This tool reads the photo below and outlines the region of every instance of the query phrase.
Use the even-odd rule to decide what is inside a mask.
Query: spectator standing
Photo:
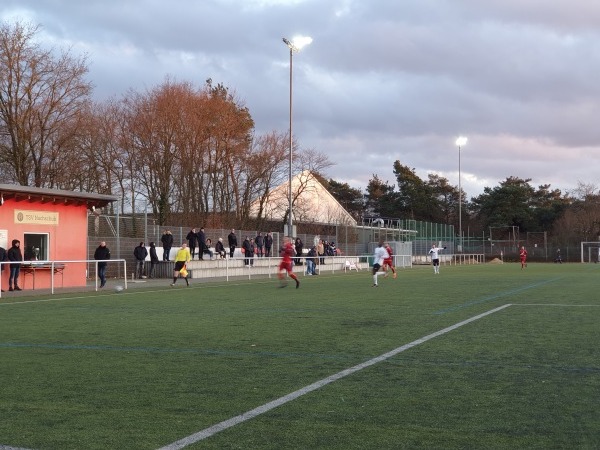
[[[316,247],[312,246],[309,250],[307,254],[306,261],[306,271],[307,275],[317,275],[316,270],[316,260],[317,254]]]
[[[324,264],[325,248],[324,242],[321,238],[317,246],[317,251],[319,258],[319,264]]]
[[[263,257],[264,253],[265,253],[264,242],[264,236],[263,238],[262,232],[259,232],[255,239],[255,249],[257,257]]]
[[[11,248],[7,252],[7,259],[16,263],[14,264],[10,264],[9,287],[9,291],[21,291],[21,289],[18,285],[18,280],[20,272],[21,266],[21,262],[23,261],[23,257],[20,246],[20,241],[16,239],[13,239]]]
[[[145,260],[148,255],[148,252],[145,246],[144,242],[140,242],[140,243],[134,250],[134,256],[136,260],[136,278],[140,279],[143,277],[144,269],[144,264]]]
[[[271,232],[268,232],[264,239],[265,257],[270,257],[271,255],[271,251],[273,243],[273,239],[272,234]]]
[[[244,254],[244,264],[245,266],[249,266],[250,262],[250,257],[252,250],[250,240],[249,236],[248,238],[247,236],[242,244],[242,251]]]
[[[226,256],[226,252],[223,243],[223,238],[219,237],[217,242],[215,246],[215,253],[221,258],[225,258]]]
[[[149,252],[150,258],[150,268],[148,276],[149,278],[153,278],[153,274],[156,264],[158,264],[159,260],[156,250],[155,242],[150,242],[150,248]]]
[[[199,255],[199,259],[202,260],[203,259],[203,255],[208,252],[205,251],[207,247],[206,242],[206,237],[204,229],[204,227],[201,227],[197,234],[198,243],[199,251],[198,250]],[[192,254],[192,260],[193,258],[193,252]]]
[[[161,242],[163,246],[163,261],[167,261],[166,262],[170,261],[170,253],[173,243],[173,238],[172,234],[170,230],[166,230],[163,234],[161,238]]]
[[[101,241],[99,245],[95,251],[94,255],[94,259],[101,261],[97,263],[98,271],[98,277],[101,281],[100,288],[104,287],[106,283],[106,276],[107,264],[106,260],[110,260],[111,258],[110,250],[108,248],[105,241]]]
[[[195,252],[198,241],[198,236],[195,228],[192,228],[188,233],[186,236],[186,240],[188,241],[188,245],[191,256],[191,259],[193,259],[195,255]],[[201,246],[199,252],[200,260],[201,258],[201,254],[202,250]]]
[[[235,250],[238,245],[237,237],[234,229],[230,229],[232,230],[228,236],[228,243],[230,251],[230,258],[233,258]]]
[[[303,252],[303,244],[302,240],[298,237],[296,237],[294,245],[296,254],[295,263],[297,265],[302,265],[301,256],[302,258]]]
[[[173,275],[173,281],[169,286],[173,287],[177,281],[179,277],[183,276],[187,286],[189,286],[188,275],[186,267],[188,262],[191,260],[191,255],[186,243],[184,242],[181,247],[177,252],[175,260],[174,270]],[[185,276],[181,271],[185,268]]]

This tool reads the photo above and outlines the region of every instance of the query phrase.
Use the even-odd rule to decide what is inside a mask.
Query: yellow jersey
[[[188,247],[184,247],[186,248],[180,248],[177,252],[175,260],[176,262],[181,261],[188,262],[191,260],[191,256],[190,251]]]

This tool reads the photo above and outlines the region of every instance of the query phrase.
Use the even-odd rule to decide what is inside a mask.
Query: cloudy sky
[[[600,37],[600,2],[586,0],[119,0],[3,0],[0,6],[0,20],[19,20],[41,25],[44,43],[87,55],[97,100],[122,96],[129,88],[144,91],[164,82],[167,76],[177,81],[191,81],[199,87],[209,78],[230,88],[249,109],[255,121],[257,133],[289,129],[289,52],[281,37],[310,36],[314,42],[293,56],[293,131],[301,146],[327,154],[335,164],[325,175],[362,190],[374,174],[394,184],[393,164],[396,160],[414,169],[423,180],[433,171],[458,186],[458,151],[454,142],[460,134],[470,139],[461,150],[461,184],[469,197],[479,195],[485,186],[494,187],[509,176],[531,178],[534,186],[546,184],[566,192],[581,183],[600,185]]]

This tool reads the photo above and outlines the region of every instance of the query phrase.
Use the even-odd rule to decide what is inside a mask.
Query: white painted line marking
[[[284,396],[227,420],[221,422],[163,447],[158,450],[174,450],[183,448],[207,438],[219,432],[251,419],[315,390],[340,379],[373,365],[386,360],[402,352],[482,318],[511,306],[511,304],[506,304],[465,320],[416,340],[365,362],[344,370]]]

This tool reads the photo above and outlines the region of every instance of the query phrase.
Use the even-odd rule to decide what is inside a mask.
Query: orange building
[[[110,203],[119,199],[115,196],[21,186],[17,185],[0,184],[0,246],[8,251],[14,239],[20,240],[22,253],[25,261],[30,262],[22,267],[19,282],[22,289],[41,288],[49,288],[51,284],[51,261],[79,261],[87,259],[88,228],[88,210],[104,207]],[[88,265],[83,263],[72,263],[67,262],[63,264],[55,263],[55,286],[62,287],[85,286],[87,275]],[[8,286],[9,268],[6,264],[2,273],[2,289],[6,290]]]

